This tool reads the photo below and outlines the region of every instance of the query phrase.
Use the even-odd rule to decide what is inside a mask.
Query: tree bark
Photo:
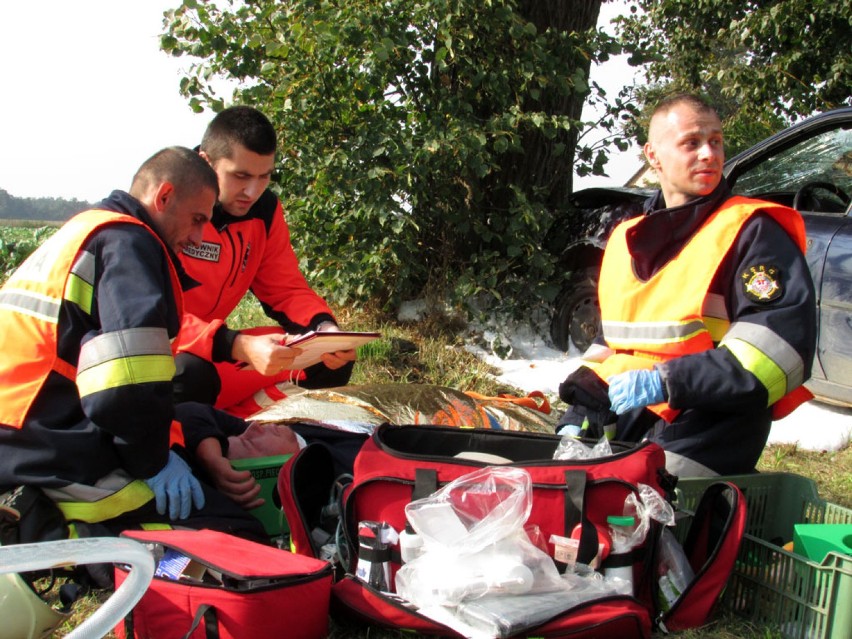
[[[564,209],[568,198],[573,191],[573,169],[578,131],[560,131],[554,138],[548,139],[536,131],[525,135],[523,141],[524,155],[505,155],[506,161],[501,167],[499,182],[506,184],[518,183],[533,186],[546,194],[545,204],[552,212]],[[551,29],[561,32],[583,32],[596,27],[602,0],[523,0],[519,5],[519,12],[536,26],[539,32]],[[572,93],[568,95],[560,95],[554,90],[541,95],[538,100],[527,98],[524,106],[526,110],[543,112],[550,115],[566,115],[572,119],[580,119],[586,94]],[[582,58],[577,61],[584,75],[588,80],[591,62],[588,58]],[[558,145],[564,145],[562,154],[554,153]],[[574,68],[566,70],[566,74],[573,74]]]

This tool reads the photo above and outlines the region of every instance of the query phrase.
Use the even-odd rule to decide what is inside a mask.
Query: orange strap
[[[772,405],[772,420],[778,420],[784,418],[790,414],[800,405],[814,398],[813,393],[804,386],[799,386]]]
[[[485,401],[502,402],[511,403],[519,405],[539,411],[545,414],[549,414],[551,410],[549,402],[542,391],[531,391],[526,397],[519,397],[504,393],[497,396],[487,396],[471,391],[465,391],[466,395],[474,399]]]
[[[76,380],[77,368],[71,364],[57,357],[53,364],[53,370],[64,377],[72,381],[72,382]]]
[[[172,420],[170,428],[170,433],[169,446],[177,445],[185,447],[185,441],[181,423],[176,420]]]

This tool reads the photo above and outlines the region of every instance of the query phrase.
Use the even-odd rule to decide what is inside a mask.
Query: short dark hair
[[[205,188],[211,189],[218,197],[219,191],[217,175],[210,165],[193,150],[179,146],[172,146],[160,150],[145,161],[137,171],[133,178],[130,193],[137,198],[153,185],[163,182],[170,182],[178,193],[183,193],[195,191]]]
[[[658,114],[662,115],[666,113],[676,106],[683,104],[690,106],[699,112],[708,112],[716,114],[716,109],[706,100],[698,94],[683,92],[667,95],[659,101],[655,106],[651,114],[652,119]]]
[[[259,155],[271,155],[275,153],[277,144],[275,128],[267,117],[257,109],[249,106],[233,106],[218,113],[209,124],[202,138],[200,150],[206,154],[210,161],[231,157],[234,145],[238,144]]]

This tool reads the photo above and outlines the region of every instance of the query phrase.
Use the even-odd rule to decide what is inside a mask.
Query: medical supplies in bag
[[[332,588],[333,608],[375,625],[449,636],[506,637],[510,636],[649,637],[654,624],[672,622],[676,627],[686,609],[702,611],[691,615],[687,623],[697,626],[705,621],[731,569],[711,548],[743,532],[717,518],[718,508],[705,511],[715,523],[698,527],[713,533],[693,545],[690,560],[701,583],[692,585],[684,595],[697,598],[697,605],[681,606],[678,601],[664,614],[657,607],[657,541],[664,526],[674,521],[658,515],[659,503],[669,508],[676,479],[665,471],[665,452],[654,443],[626,444],[612,441],[612,455],[590,459],[554,460],[560,437],[546,434],[438,427],[381,425],[365,443],[355,461],[353,476],[342,483],[336,509],[342,515],[334,537],[341,562],[337,581]],[[402,541],[385,548],[391,580],[398,590],[377,589],[357,576],[359,530],[362,522],[376,522],[393,529]],[[299,484],[287,483],[310,469],[299,465],[298,454],[283,469],[278,483],[291,531],[299,521],[320,521],[312,506],[299,498]],[[601,530],[607,530],[609,517],[634,516],[629,545],[601,552]],[[496,515],[512,532],[483,546],[476,538],[484,522],[493,522]],[[502,473],[528,473],[529,493],[521,500]],[[471,482],[454,500],[428,500],[456,481]],[[553,537],[575,541],[577,550],[569,562],[557,553]],[[607,568],[629,568],[633,586],[620,579],[604,579]],[[402,553],[415,535],[419,556],[402,565]],[[455,509],[460,498],[473,506],[482,496],[487,507]],[[406,515],[414,503],[427,504],[422,517]],[[728,504],[732,512],[740,512],[744,505],[734,494]],[[603,554],[598,570],[591,570],[589,562]],[[463,548],[479,549],[461,558],[456,552]],[[313,488],[311,493],[328,495],[330,490]],[[300,544],[301,551],[315,552],[308,544]],[[644,509],[648,494],[655,504]],[[292,491],[293,500],[282,497],[286,490]],[[410,575],[420,564],[421,575]],[[311,538],[307,530],[297,538]]]

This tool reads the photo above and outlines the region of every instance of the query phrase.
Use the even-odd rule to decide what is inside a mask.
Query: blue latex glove
[[[611,404],[611,410],[619,415],[623,414],[635,408],[655,404],[664,401],[661,376],[657,370],[630,370],[607,379],[609,385],[608,394]]]
[[[170,520],[185,519],[189,516],[193,502],[198,509],[203,508],[205,501],[202,487],[184,460],[170,449],[167,463],[162,470],[152,477],[144,480],[155,495],[157,513],[164,515],[168,504]]]

